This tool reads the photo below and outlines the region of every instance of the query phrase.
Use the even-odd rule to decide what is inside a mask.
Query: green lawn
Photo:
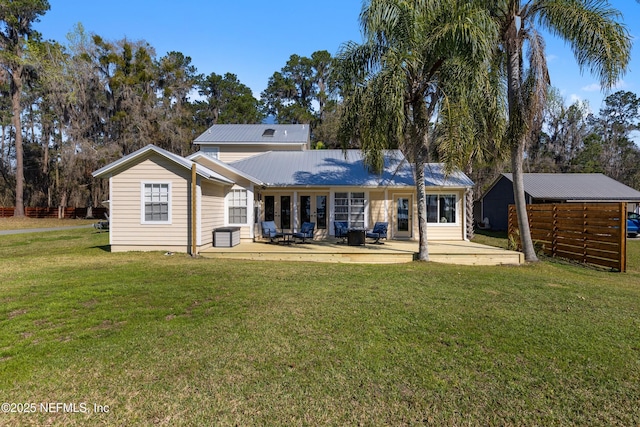
[[[160,253],[108,253],[108,233],[82,229],[0,237],[0,402],[14,403],[17,410],[35,402],[36,413],[0,413],[0,425],[312,425],[393,425],[640,425],[640,241],[629,242],[629,272],[612,273],[556,261],[518,267],[470,267],[416,263],[394,266],[214,261]],[[94,414],[94,404],[108,406],[108,412]]]

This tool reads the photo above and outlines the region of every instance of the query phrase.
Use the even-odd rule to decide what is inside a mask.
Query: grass
[[[86,402],[91,413],[0,413],[0,425],[488,425],[639,425],[640,413],[640,241],[629,242],[629,271],[621,275],[558,262],[546,262],[519,267],[470,267],[416,263],[392,266],[218,261],[152,253],[111,254],[107,250],[108,234],[83,229],[0,237],[0,402]],[[93,413],[93,403],[109,407],[109,413]]]
[[[73,219],[60,219],[38,218],[20,218],[9,217],[5,218],[0,218],[0,231],[7,230],[23,229],[46,228],[69,227],[79,226],[96,223],[99,220]]]

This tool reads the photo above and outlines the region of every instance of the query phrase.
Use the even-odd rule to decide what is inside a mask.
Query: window
[[[170,183],[143,183],[143,218],[142,223],[170,223]]]
[[[273,137],[275,133],[275,129],[270,128],[266,128],[268,129],[265,129],[262,135],[264,137]]]
[[[427,223],[456,223],[457,219],[456,212],[456,195],[427,195]]]
[[[335,221],[347,222],[349,228],[365,228],[365,196],[364,192],[353,192],[349,193],[345,192],[335,193],[334,202],[334,213]]]
[[[203,153],[207,156],[215,159],[219,159],[220,148],[218,147],[205,147],[207,148],[203,150]]]
[[[316,198],[317,228],[320,229],[326,229],[327,224],[326,219],[326,206],[327,196],[322,195],[318,195]]]
[[[228,196],[229,218],[228,220],[230,224],[247,224],[247,191],[243,189],[232,189]]]
[[[300,224],[307,222],[311,222],[311,196],[300,196]]]
[[[265,196],[264,201],[265,199],[265,205],[264,210],[265,208],[264,217],[265,221],[274,221],[275,219],[275,196]]]

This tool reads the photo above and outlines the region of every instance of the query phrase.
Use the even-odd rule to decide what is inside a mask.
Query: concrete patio
[[[362,246],[349,246],[334,240],[324,240],[286,245],[261,241],[253,242],[242,242],[238,245],[233,247],[219,248],[214,247],[201,251],[200,255],[207,258],[279,261],[292,261],[381,264],[388,263],[404,263],[413,261],[418,249],[418,242],[405,240],[390,240],[381,245],[369,244]],[[431,241],[429,245],[430,260],[436,262],[463,265],[487,265],[520,264],[524,263],[523,254],[498,248],[465,241]]]

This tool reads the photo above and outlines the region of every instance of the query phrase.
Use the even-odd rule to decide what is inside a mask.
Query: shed
[[[628,202],[633,210],[640,202],[640,191],[630,187],[600,173],[574,174],[546,173],[529,173],[524,175],[524,183],[525,195],[527,204],[552,203],[581,203],[586,202],[595,203]],[[476,222],[488,218],[492,230],[506,230],[508,226],[508,206],[514,202],[512,173],[504,173],[497,178],[479,201],[479,209],[476,209]]]

